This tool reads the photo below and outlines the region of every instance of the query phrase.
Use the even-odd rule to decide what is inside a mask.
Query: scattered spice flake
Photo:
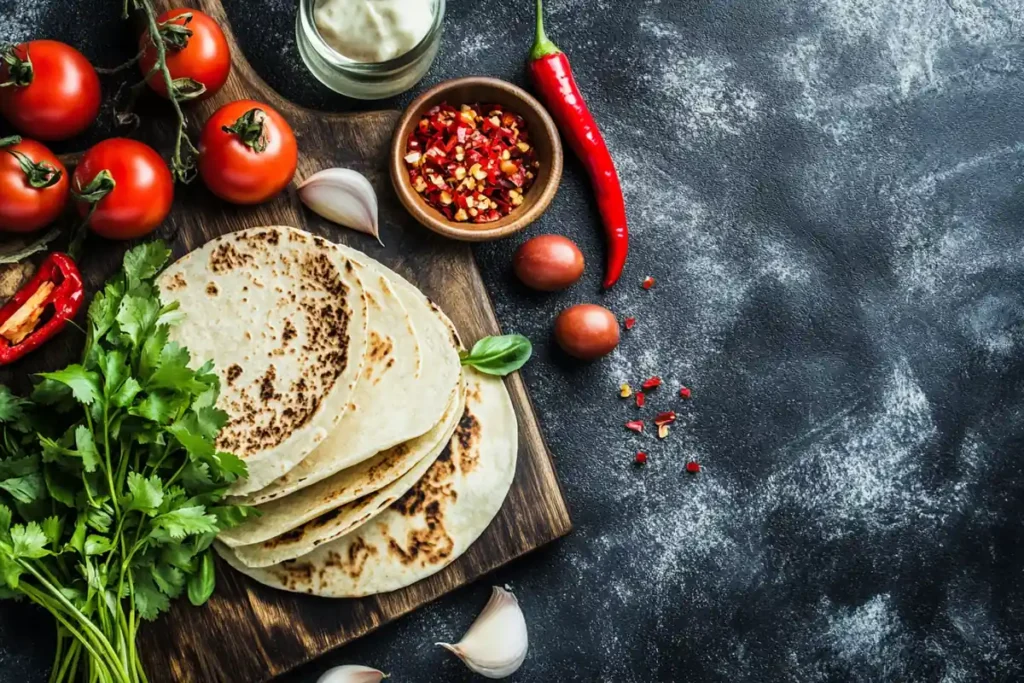
[[[691,390],[684,386],[679,391],[680,397],[687,400],[691,398],[692,394]]]
[[[645,391],[653,389],[661,385],[662,381],[660,377],[656,376],[652,376],[643,382],[642,387]]]
[[[692,474],[696,474],[700,472],[702,468],[700,464],[695,461],[691,461],[686,464],[685,468],[686,472]]]
[[[636,317],[627,317],[624,321],[624,328],[627,330],[631,330],[635,326],[636,322]]]
[[[628,429],[639,433],[643,432],[644,424],[643,420],[633,420],[625,423],[625,427]]]
[[[673,411],[667,411],[659,414],[654,418],[654,423],[660,427],[661,426],[669,424],[676,420],[676,413]]]
[[[655,282],[654,278],[650,276],[646,276],[641,285],[644,290],[650,290],[654,286]]]
[[[620,397],[627,398],[631,396],[633,392],[629,385],[627,383],[623,383],[620,388]]]
[[[635,463],[638,465],[645,465],[648,458],[647,453],[643,452],[638,452],[635,457]]]
[[[667,437],[669,433],[669,428],[667,424],[658,425],[658,438],[663,439]]]
[[[645,402],[645,394],[642,392],[637,392],[635,398],[636,402],[636,406],[639,408],[643,407]]]

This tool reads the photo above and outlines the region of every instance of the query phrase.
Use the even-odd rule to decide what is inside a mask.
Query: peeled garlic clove
[[[379,236],[378,215],[378,203],[373,187],[365,176],[351,169],[333,168],[317,172],[298,186],[298,195],[306,206],[322,217],[338,224],[374,236],[383,247]]]
[[[528,635],[525,620],[517,600],[513,594],[499,587],[494,587],[489,602],[459,643],[453,645],[446,643],[436,643],[455,654],[473,671],[487,678],[498,679],[509,676],[519,669],[526,657],[528,648]]]
[[[357,665],[344,665],[329,669],[318,679],[317,683],[378,683],[382,680],[387,677],[383,672],[369,667]]]

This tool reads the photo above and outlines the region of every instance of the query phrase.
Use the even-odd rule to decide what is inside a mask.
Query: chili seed
[[[669,428],[667,424],[658,425],[658,438],[663,439],[667,437],[669,433]]]
[[[623,383],[620,388],[620,397],[626,398],[632,395],[632,391],[630,387],[627,383]]]

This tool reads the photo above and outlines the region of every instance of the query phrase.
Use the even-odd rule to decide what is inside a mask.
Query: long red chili
[[[596,123],[576,83],[567,56],[544,34],[542,0],[536,0],[536,38],[529,57],[528,66],[532,82],[558,125],[567,143],[584,164],[592,181],[607,240],[607,261],[603,287],[608,288],[614,285],[620,277],[628,252],[628,231],[623,193],[613,161]]]
[[[11,363],[32,351],[57,334],[78,311],[84,299],[83,283],[78,268],[70,257],[62,253],[51,253],[40,265],[37,272],[0,310],[0,325],[8,321],[45,283],[52,283],[54,288],[38,306],[53,308],[50,318],[18,343],[13,343],[0,335],[0,365]]]

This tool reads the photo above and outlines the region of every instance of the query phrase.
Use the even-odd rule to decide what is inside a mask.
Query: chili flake
[[[660,377],[656,376],[652,376],[643,382],[642,387],[645,391],[653,389],[661,385],[662,381]]]
[[[650,276],[646,276],[641,285],[644,290],[649,290],[653,287],[655,283],[655,279]]]
[[[701,471],[701,467],[699,463],[695,461],[691,461],[686,464],[685,469],[687,473],[693,474],[697,474]]]
[[[635,457],[635,463],[638,465],[642,465],[646,464],[648,458],[647,453],[643,452],[638,452]]]
[[[642,392],[637,392],[635,398],[636,402],[636,406],[639,408],[643,407],[645,402],[645,394]]]
[[[625,427],[628,429],[639,433],[643,432],[644,424],[643,420],[633,420],[625,423]]]
[[[667,437],[669,433],[669,428],[667,424],[659,424],[658,427],[658,438],[663,439]]]
[[[676,413],[673,411],[667,411],[661,413],[654,418],[654,423],[659,426],[670,424],[676,420]]]
[[[501,105],[465,104],[458,109],[445,102],[429,109],[409,136],[405,159],[413,187],[433,207],[450,220],[477,223],[493,222],[509,214],[524,202],[524,195],[535,181],[540,163],[530,140],[525,121],[521,116],[504,110]]]
[[[679,390],[679,394],[681,398],[686,399],[691,399],[692,393],[690,389],[684,386]]]
[[[624,328],[627,330],[631,330],[635,326],[636,322],[636,317],[627,317],[624,321]]]
[[[620,397],[625,398],[631,396],[633,392],[630,387],[627,383],[623,383],[620,387]]]

